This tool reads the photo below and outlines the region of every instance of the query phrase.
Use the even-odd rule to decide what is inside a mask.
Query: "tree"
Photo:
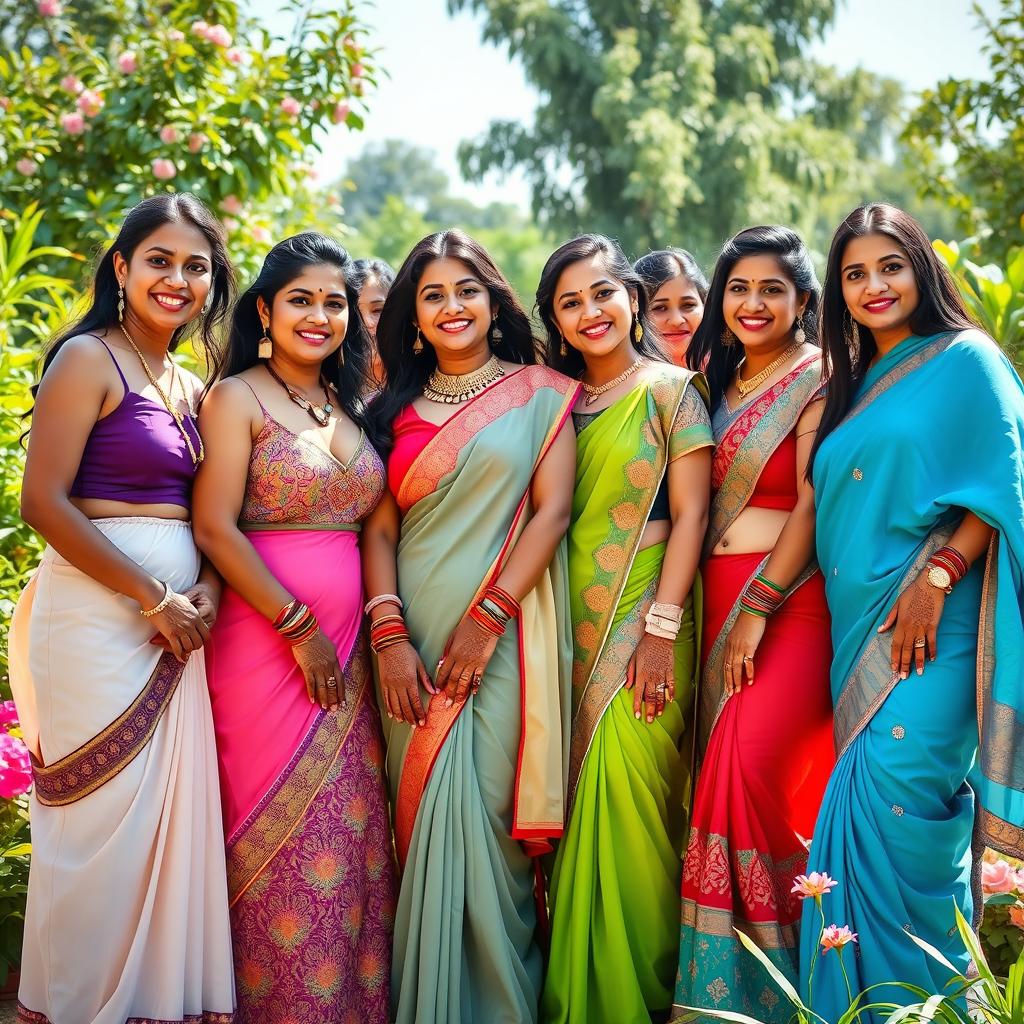
[[[0,156],[0,191],[4,206],[18,210],[37,200],[46,214],[38,229],[41,243],[53,241],[83,253],[106,241],[128,206],[161,189],[191,189],[226,216],[234,255],[250,270],[254,253],[297,219],[308,220],[308,160],[318,147],[322,129],[331,122],[361,129],[363,94],[375,76],[353,0],[341,0],[328,10],[315,10],[307,0],[289,0],[284,13],[291,30],[282,36],[243,16],[236,0],[169,0],[158,5],[141,0],[0,0]]]
[[[352,191],[346,199],[345,212],[353,224],[360,224],[368,218],[377,216],[383,209],[388,196],[397,196],[428,216],[439,198],[446,196],[450,185],[448,177],[438,165],[436,155],[432,150],[396,139],[388,139],[367,146],[363,153],[351,160],[347,166],[345,187]]]
[[[962,231],[979,236],[983,257],[1003,261],[1012,247],[1024,245],[1024,72],[1024,8],[1019,0],[1000,0],[999,14],[988,17],[977,2],[972,7],[988,38],[982,48],[987,55],[992,77],[985,81],[946,78],[934,89],[925,91],[902,136],[914,154],[915,179],[922,194],[948,203],[956,211]]]
[[[534,212],[562,234],[587,228],[616,235],[634,252],[669,243],[683,244],[709,255],[721,240],[746,223],[778,220],[808,229],[815,223],[819,197],[839,188],[854,197],[867,188],[892,127],[893,104],[900,92],[892,82],[861,72],[846,76],[811,65],[800,54],[832,20],[836,2],[816,0],[647,0],[643,5],[615,0],[556,0],[529,4],[516,0],[448,0],[451,11],[470,9],[483,15],[485,40],[505,45],[542,96],[531,127],[512,121],[494,122],[483,138],[462,145],[459,153],[465,174],[474,181],[493,170],[523,169],[531,183]]]

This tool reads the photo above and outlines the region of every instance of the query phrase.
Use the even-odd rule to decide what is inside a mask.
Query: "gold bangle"
[[[149,618],[154,616],[163,611],[172,600],[174,593],[167,583],[163,582],[165,590],[162,598],[157,605],[148,610],[140,609],[140,614],[144,617]]]

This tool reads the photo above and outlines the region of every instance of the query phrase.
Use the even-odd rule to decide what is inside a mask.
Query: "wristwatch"
[[[952,594],[952,578],[948,570],[938,565],[929,563],[926,575],[926,580],[929,585],[943,591],[947,595]]]

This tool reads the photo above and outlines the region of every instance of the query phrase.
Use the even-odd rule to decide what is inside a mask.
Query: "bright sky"
[[[487,181],[482,188],[461,184],[457,162],[457,143],[480,134],[493,119],[529,119],[537,99],[518,68],[501,49],[481,43],[480,20],[471,14],[448,15],[446,0],[380,0],[363,5],[363,18],[372,28],[372,39],[381,51],[378,58],[390,75],[371,96],[367,128],[362,133],[335,128],[329,135],[317,168],[324,179],[336,178],[349,159],[368,144],[394,137],[434,148],[460,193],[481,201],[504,199],[527,205],[528,188],[521,179]],[[983,77],[988,70],[980,48],[981,39],[969,0],[840,0],[840,13],[824,41],[815,47],[814,55],[847,71],[858,65],[902,80],[910,91],[920,91],[947,77]],[[274,14],[278,0],[251,0],[254,11],[262,17]],[[998,0],[981,0],[982,8],[991,13],[998,8]]]

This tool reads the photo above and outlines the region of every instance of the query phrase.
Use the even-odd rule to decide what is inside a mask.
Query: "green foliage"
[[[40,239],[87,252],[107,241],[128,207],[158,190],[190,189],[227,217],[233,252],[246,272],[254,267],[254,255],[296,222],[312,223],[321,202],[310,197],[308,161],[328,124],[342,122],[354,129],[362,128],[362,95],[375,79],[372,54],[365,50],[353,0],[318,10],[307,0],[286,0],[283,23],[295,25],[286,38],[244,16],[236,0],[173,0],[157,5],[138,0],[70,0],[59,15],[43,17],[34,3],[0,0],[0,38],[6,46],[0,53],[0,191],[6,205],[17,209],[36,199],[47,212]]]
[[[805,0],[767,3],[654,0],[643,4],[624,4],[616,0],[554,0],[548,4],[516,0],[448,0],[451,10],[471,9],[483,15],[485,39],[508,47],[542,97],[531,127],[512,121],[493,123],[484,137],[460,147],[463,170],[474,181],[492,170],[522,169],[531,183],[535,213],[561,234],[594,229],[619,237],[633,253],[667,244],[682,244],[707,257],[729,235],[748,223],[778,221],[812,231],[826,195],[848,208],[864,198],[880,198],[874,186],[901,102],[900,86],[861,70],[847,76],[809,62],[800,55],[832,20],[836,3]]]
[[[992,78],[981,81],[949,77],[924,93],[902,136],[912,151],[915,181],[923,195],[939,198],[957,213],[960,229],[980,239],[985,259],[1002,259],[1010,248],[1024,245],[1024,118],[1024,78],[1020,71],[1024,58],[1024,9],[1019,0],[999,0],[998,14],[988,16],[977,2],[972,8],[987,36],[982,48],[988,59]]]
[[[952,272],[970,313],[980,326],[998,342],[1019,371],[1024,370],[1024,248],[1012,250],[1004,268],[994,264],[978,265],[967,258],[958,243],[936,241],[933,246]],[[973,239],[962,244],[969,249],[977,247]]]
[[[9,970],[21,963],[25,903],[28,887],[29,863],[31,851],[27,797],[23,796],[10,800],[0,801],[0,986],[6,981]]]

